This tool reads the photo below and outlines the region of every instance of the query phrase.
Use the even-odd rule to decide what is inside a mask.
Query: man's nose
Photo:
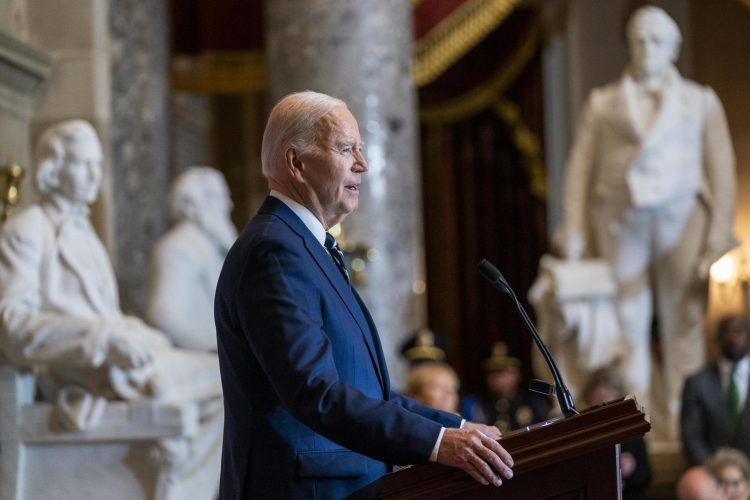
[[[362,172],[366,172],[369,170],[369,166],[365,157],[363,150],[357,149],[355,155],[355,162],[356,160],[355,166],[359,167],[357,171]]]

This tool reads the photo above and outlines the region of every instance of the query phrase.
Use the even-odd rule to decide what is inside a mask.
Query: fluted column
[[[309,89],[323,92],[344,100],[358,120],[370,169],[363,184],[358,211],[343,223],[345,240],[369,244],[377,251],[377,260],[367,262],[366,280],[358,286],[378,326],[394,386],[401,387],[403,366],[398,357],[398,347],[408,331],[424,323],[424,270],[421,198],[416,141],[415,93],[410,77],[411,31],[410,4],[408,0],[288,0],[266,2],[266,39],[270,92],[274,101],[290,92]]]

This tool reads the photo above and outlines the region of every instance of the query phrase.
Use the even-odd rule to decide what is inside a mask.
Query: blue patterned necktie
[[[336,240],[330,233],[326,233],[325,245],[336,265],[348,284],[350,285],[350,280],[348,271],[345,262],[343,253],[338,246]]]

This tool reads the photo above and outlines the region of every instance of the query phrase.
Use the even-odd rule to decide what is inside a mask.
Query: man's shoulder
[[[276,214],[260,213],[253,218],[243,230],[229,252],[228,259],[241,255],[243,259],[253,254],[256,259],[263,254],[293,251],[303,247],[303,238],[285,221]]]
[[[714,363],[710,363],[712,364],[707,365],[695,372],[690,375],[686,378],[686,387],[691,384],[691,386],[704,384],[716,378],[718,371],[717,365]]]

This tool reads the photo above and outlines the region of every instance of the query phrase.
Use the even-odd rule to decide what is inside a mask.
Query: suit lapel
[[[379,343],[375,344],[373,338],[376,331],[372,331],[365,315],[365,310],[357,301],[354,290],[348,285],[331,257],[294,212],[282,202],[272,197],[268,197],[259,212],[271,213],[279,217],[294,231],[302,238],[305,248],[327,279],[331,284],[358,326],[366,346],[381,387],[386,397],[387,377],[381,368],[382,350]]]

